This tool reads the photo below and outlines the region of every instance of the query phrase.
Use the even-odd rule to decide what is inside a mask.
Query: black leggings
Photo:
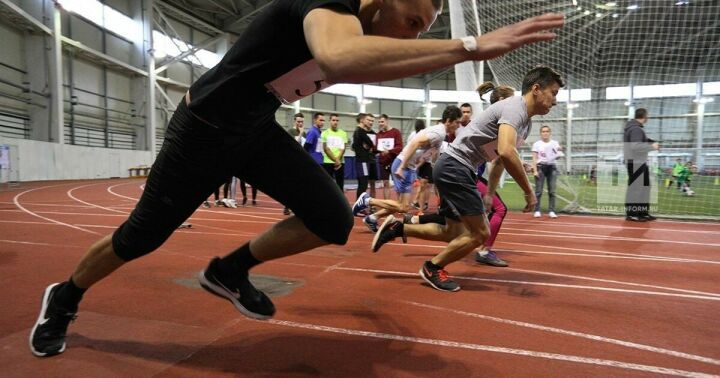
[[[246,182],[242,180],[240,180],[240,184],[241,192],[243,198],[247,198],[247,191]],[[258,191],[257,187],[253,186],[251,187],[252,199],[253,201],[256,200]]]
[[[223,194],[224,198],[228,199],[228,194],[232,181],[232,177],[230,177],[224,182],[223,187]],[[217,202],[219,200],[220,192],[220,187],[217,187],[214,192],[214,197]]]
[[[168,125],[164,142],[149,174],[143,194],[129,217],[114,233],[112,239],[114,251],[121,259],[128,261],[154,251],[229,177],[235,176],[252,185],[292,210],[310,231],[327,242],[341,245],[346,243],[354,221],[348,202],[331,178],[272,117],[254,125],[238,125],[233,128],[215,128],[199,120],[190,113],[182,100]]]

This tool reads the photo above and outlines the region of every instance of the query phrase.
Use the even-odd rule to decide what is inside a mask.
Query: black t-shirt
[[[375,156],[373,152],[375,148],[373,140],[367,135],[376,133],[372,130],[366,130],[358,126],[353,134],[353,141],[351,146],[356,154],[356,161],[363,162],[375,162]]]
[[[261,11],[219,63],[196,81],[190,88],[191,100],[189,109],[197,117],[217,127],[232,128],[255,124],[271,119],[281,104],[280,96],[288,102],[307,96],[328,85],[319,75],[319,70],[313,60],[305,39],[302,21],[310,11],[317,8],[328,8],[341,12],[355,15],[359,13],[360,0],[276,0]]]

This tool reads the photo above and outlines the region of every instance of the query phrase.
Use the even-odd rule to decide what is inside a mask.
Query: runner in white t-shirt
[[[555,140],[551,140],[551,129],[548,125],[543,125],[540,130],[541,140],[536,141],[532,146],[533,162],[533,173],[535,177],[535,193],[537,200],[534,213],[535,218],[541,217],[540,204],[544,183],[546,179],[548,184],[549,203],[548,216],[551,218],[557,218],[555,211],[555,202],[556,196],[555,194],[558,171],[556,167],[556,162],[557,158],[563,156],[560,144]]]

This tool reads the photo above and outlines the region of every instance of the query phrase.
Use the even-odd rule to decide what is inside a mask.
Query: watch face
[[[469,37],[464,37],[460,40],[462,40],[464,49],[471,52],[471,51],[475,51],[477,48],[477,43],[475,38],[471,36],[467,36]]]

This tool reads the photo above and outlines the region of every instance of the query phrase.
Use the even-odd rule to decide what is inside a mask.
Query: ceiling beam
[[[213,45],[223,39],[225,34],[209,38],[199,44],[188,50],[164,62],[162,62],[160,66],[156,68],[155,73],[157,74],[167,69],[171,65],[182,60],[191,55],[193,55],[199,51],[205,48]]]
[[[271,0],[266,3],[259,6],[255,9],[246,14],[239,18],[234,20],[227,20],[230,22],[226,22],[223,28],[226,30],[231,30],[235,27],[243,23],[243,22],[250,21],[253,16],[266,7],[272,4],[273,0]]]

